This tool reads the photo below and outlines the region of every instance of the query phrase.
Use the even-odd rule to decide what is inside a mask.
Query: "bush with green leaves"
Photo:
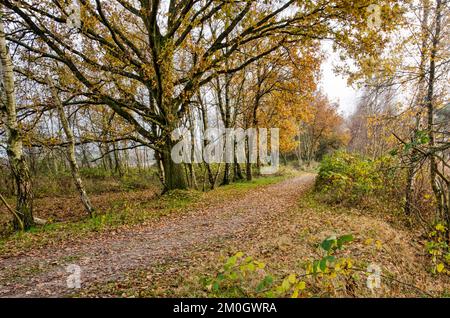
[[[353,241],[353,235],[344,235],[338,237],[334,236],[328,237],[319,246],[322,254],[321,258],[307,262],[304,266],[302,273],[293,273],[281,278],[268,272],[265,263],[255,260],[251,257],[245,257],[244,252],[238,252],[227,260],[216,276],[202,278],[203,285],[211,297],[283,297],[311,297],[317,294],[318,286],[327,290],[334,288],[344,289],[352,280],[355,274],[353,265],[354,261],[348,257],[339,257],[339,253],[345,246]]]
[[[316,190],[323,194],[325,199],[329,203],[343,203],[358,204],[363,202],[367,199],[385,199],[390,196],[399,189],[399,171],[396,167],[396,163],[394,158],[390,156],[382,157],[374,160],[355,154],[340,151],[325,157],[321,163],[316,184]]]
[[[435,274],[445,274],[450,275],[450,247],[447,240],[447,234],[448,228],[441,223],[437,223],[434,227],[432,231],[428,235],[428,239],[425,246],[427,251],[431,258],[432,266],[431,271]]]
[[[267,287],[271,286],[273,282],[273,279],[271,275],[266,274],[264,270],[266,265],[264,263],[254,260],[251,256],[245,257],[243,252],[238,252],[227,260],[220,271],[215,277],[205,278],[203,279],[203,283],[212,296],[221,297],[248,297],[250,294],[254,296],[262,291]]]

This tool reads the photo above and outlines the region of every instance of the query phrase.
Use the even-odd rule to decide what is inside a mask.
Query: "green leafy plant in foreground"
[[[205,279],[203,282],[210,293],[214,295],[219,295],[223,293],[230,297],[248,296],[249,291],[242,287],[249,281],[254,283],[255,281],[252,277],[256,276],[262,278],[256,285],[249,286],[256,292],[260,292],[267,287],[272,285],[273,281],[273,277],[265,273],[265,263],[254,260],[251,256],[245,257],[243,252],[238,252],[226,261],[218,275],[213,278]]]
[[[339,237],[333,236],[326,239],[319,245],[324,255],[319,259],[310,261],[305,264],[304,274],[292,273],[282,279],[278,279],[273,275],[267,272],[265,263],[255,260],[251,257],[245,257],[244,252],[239,252],[228,259],[216,276],[203,279],[203,283],[210,296],[221,297],[309,297],[314,295],[313,287],[319,284],[329,290],[340,287],[340,281],[346,284],[352,281],[352,277],[354,273],[352,270],[353,260],[349,258],[343,257],[340,258],[336,256],[345,246],[353,241],[353,235],[344,235]]]
[[[448,229],[441,223],[437,223],[434,227],[432,231],[428,235],[428,240],[425,245],[428,253],[431,257],[432,266],[431,271],[435,274],[445,274],[450,275],[450,247],[447,241],[447,233]]]

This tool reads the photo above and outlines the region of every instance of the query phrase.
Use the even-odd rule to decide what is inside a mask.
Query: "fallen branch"
[[[21,229],[22,231],[24,230],[24,226],[23,222],[19,216],[19,214],[23,215],[23,213],[21,213],[12,208],[7,202],[5,198],[0,194],[0,199],[6,207],[14,216],[18,221]]]

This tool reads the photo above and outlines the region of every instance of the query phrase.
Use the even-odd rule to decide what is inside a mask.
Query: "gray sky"
[[[333,71],[333,65],[339,64],[339,56],[337,53],[333,53],[332,47],[330,42],[324,42],[321,47],[325,53],[326,59],[322,65],[322,78],[320,83],[320,87],[322,90],[329,98],[333,102],[338,102],[341,113],[346,116],[351,115],[355,110],[358,99],[358,91],[355,89],[347,85],[347,79],[339,75],[336,75]]]

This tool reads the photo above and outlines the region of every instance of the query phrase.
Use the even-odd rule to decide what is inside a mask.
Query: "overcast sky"
[[[338,102],[341,113],[346,116],[351,115],[355,110],[358,99],[358,91],[347,85],[347,79],[339,75],[335,75],[333,71],[333,66],[339,62],[339,55],[333,52],[330,42],[326,42],[321,45],[326,55],[326,59],[322,65],[322,79],[320,85],[320,87],[324,93],[328,95],[329,99],[334,102]]]

